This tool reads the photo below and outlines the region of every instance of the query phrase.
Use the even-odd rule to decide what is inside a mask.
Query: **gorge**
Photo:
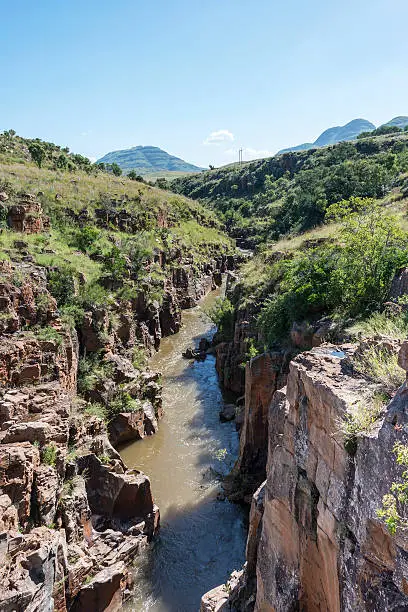
[[[172,191],[114,175],[73,156],[71,170],[55,167],[61,149],[49,142],[47,164],[35,168],[23,139],[2,136],[20,161],[0,165],[1,233],[0,312],[0,611],[98,611],[210,612],[375,611],[408,609],[407,477],[408,259],[406,221],[408,157],[406,133],[395,133],[312,151],[288,154],[237,168],[216,169],[173,182]],[[248,258],[231,237],[254,250]]]

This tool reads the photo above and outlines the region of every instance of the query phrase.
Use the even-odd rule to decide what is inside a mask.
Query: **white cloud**
[[[85,137],[91,134],[92,132],[90,130],[86,131],[81,132],[80,136],[81,135],[83,137]]]
[[[234,135],[228,130],[224,129],[222,130],[214,131],[204,140],[203,145],[210,145],[214,144],[216,145],[220,144],[224,142],[230,142],[234,141]]]
[[[248,161],[256,159],[271,157],[275,154],[269,150],[257,149],[250,147],[242,147],[242,151],[243,161]],[[238,161],[239,157],[239,148],[230,148],[224,152],[225,157],[229,160],[234,161]]]

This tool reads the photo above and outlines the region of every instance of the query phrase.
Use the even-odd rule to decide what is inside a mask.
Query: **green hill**
[[[198,167],[168,153],[160,148],[151,146],[137,146],[129,149],[115,151],[105,154],[97,163],[111,164],[116,163],[126,173],[133,169],[143,175],[169,173],[193,173],[202,171],[202,168]]]
[[[399,132],[370,136],[321,148],[283,154],[242,164],[220,168],[174,180],[170,187],[177,192],[208,204],[220,214],[229,232],[244,246],[255,246],[287,235],[306,231],[320,224],[324,218],[326,208],[336,202],[353,196],[379,198],[383,197],[408,169],[408,132]]]

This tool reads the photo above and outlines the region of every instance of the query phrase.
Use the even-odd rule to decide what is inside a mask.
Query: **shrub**
[[[51,466],[55,466],[56,462],[57,454],[57,448],[55,444],[56,443],[52,443],[48,445],[43,447],[41,454],[42,462],[47,465]]]
[[[78,304],[67,304],[60,309],[62,321],[71,329],[81,326],[84,320],[85,312],[84,308]]]
[[[141,370],[146,366],[147,360],[145,349],[140,345],[136,345],[133,350],[132,361],[133,365],[136,369]]]
[[[99,403],[94,402],[96,403],[89,403],[86,407],[84,411],[84,414],[97,417],[105,421],[107,418],[107,412],[106,407]]]
[[[45,327],[34,327],[32,330],[37,340],[44,341],[55,342],[58,347],[62,346],[63,341],[63,337],[62,337],[61,333],[51,326],[47,326]]]
[[[84,357],[79,360],[78,369],[78,390],[82,393],[94,390],[100,382],[107,378],[110,378],[112,374],[112,364],[102,361],[98,354],[94,354],[88,357]]]
[[[76,275],[74,269],[68,265],[60,266],[57,269],[49,271],[47,276],[48,288],[51,294],[57,301],[58,306],[64,306],[72,302],[75,296],[75,277]]]
[[[354,317],[380,308],[387,295],[394,273],[408,258],[405,236],[399,228],[397,220],[381,208],[378,204],[369,199],[353,198],[348,201],[342,201],[328,210],[328,215],[340,223],[339,244],[328,243],[306,251],[295,253],[293,258],[278,262],[271,271],[277,279],[274,293],[265,301],[258,320],[261,331],[268,345],[282,339],[289,330],[291,323],[326,313],[337,313],[344,317]]]
[[[121,413],[137,412],[141,407],[141,400],[132,398],[129,393],[121,391],[108,405],[107,408],[108,419],[112,419],[117,415]]]
[[[232,338],[234,329],[234,306],[228,298],[218,298],[213,307],[207,310],[207,314],[212,321],[216,324],[220,335],[227,340]]]
[[[407,506],[408,500],[408,447],[397,441],[392,450],[396,456],[396,463],[405,469],[402,473],[400,481],[392,483],[390,492],[383,497],[382,502],[382,508],[377,510],[378,517],[384,521],[390,533],[394,536],[398,528],[405,530],[408,528]]]
[[[101,236],[101,232],[96,227],[92,226],[85,226],[75,232],[72,239],[74,247],[80,250],[85,253],[88,252]]]

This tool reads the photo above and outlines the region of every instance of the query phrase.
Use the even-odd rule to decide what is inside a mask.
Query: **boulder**
[[[225,404],[222,409],[219,413],[221,423],[222,422],[233,421],[236,415],[236,406],[233,404]]]
[[[128,578],[128,573],[123,563],[118,564],[102,570],[95,575],[90,582],[81,588],[71,608],[72,612],[116,612],[122,608],[122,594],[127,586]]]
[[[52,612],[66,610],[66,606],[64,584],[67,571],[66,544],[63,533],[43,527],[32,529],[30,533],[14,537],[10,535],[7,541],[7,555],[0,565],[0,601],[1,610],[8,611]]]
[[[108,466],[102,465],[101,461],[92,453],[78,458],[78,464],[81,472],[85,472],[87,476],[86,481],[86,489],[91,512],[96,515],[101,515],[107,518],[115,518],[125,520],[142,518],[153,513],[153,502],[149,480],[143,473],[133,470],[120,474],[111,472]]]

